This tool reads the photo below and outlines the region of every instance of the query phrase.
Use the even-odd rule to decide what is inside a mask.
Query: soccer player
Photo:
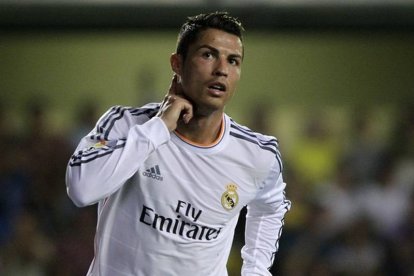
[[[284,195],[285,185],[282,175],[282,163],[277,140],[273,137],[257,133],[237,123],[224,112],[224,108],[234,94],[240,77],[243,58],[242,25],[237,19],[222,11],[190,17],[183,25],[179,33],[176,53],[172,54],[170,62],[174,75],[168,93],[162,103],[153,103],[137,108],[117,106],[110,109],[101,117],[96,126],[81,142],[68,164],[66,179],[68,195],[78,207],[98,203],[98,217],[95,242],[95,257],[90,266],[88,275],[175,275],[186,276],[203,275],[222,276],[227,275],[226,267],[240,210],[247,204],[245,244],[242,250],[242,275],[270,275],[269,269],[272,265],[283,225],[283,219],[291,204]]]

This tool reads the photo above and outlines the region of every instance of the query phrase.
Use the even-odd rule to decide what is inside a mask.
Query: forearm
[[[283,224],[283,217],[287,210],[286,205],[281,205],[279,210],[272,214],[261,215],[251,214],[252,210],[249,210],[250,214],[247,215],[246,220],[246,226],[245,245],[242,250],[243,266],[242,271],[242,275],[271,275],[269,270],[273,263],[275,255],[278,249],[278,243],[281,235]]]
[[[66,178],[67,191],[69,196],[77,206],[83,206],[90,205],[108,196],[116,191],[131,177],[136,173],[140,166],[155,149],[169,140],[169,133],[165,125],[159,118],[156,117],[141,125],[135,125],[130,129],[126,138],[108,141],[104,147],[93,147],[87,137],[80,143],[84,148],[77,151],[72,157],[67,167]]]
[[[289,210],[291,205],[290,201],[286,199],[284,191],[286,185],[283,181],[282,175],[280,173],[278,177],[269,177],[266,186],[257,199],[248,205],[248,210],[246,218],[245,245],[242,250],[243,265],[242,270],[242,275],[271,275],[269,270],[273,263],[275,255],[278,249],[278,245],[282,230],[285,213]]]

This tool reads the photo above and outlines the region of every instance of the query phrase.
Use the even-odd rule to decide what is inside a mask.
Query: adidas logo
[[[163,176],[162,178],[161,173],[158,165],[155,166],[148,169],[142,173],[143,176],[150,177],[157,180],[162,181],[163,181]]]

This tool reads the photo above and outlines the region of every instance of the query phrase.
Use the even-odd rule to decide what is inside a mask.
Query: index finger
[[[176,93],[175,94],[177,82],[177,76],[178,75],[174,74],[172,79],[171,82],[168,93],[168,95],[175,95]]]
[[[183,95],[182,91],[181,84],[178,83],[178,76],[175,74],[174,74],[172,79],[170,87],[168,93],[168,95],[179,95],[179,96]]]

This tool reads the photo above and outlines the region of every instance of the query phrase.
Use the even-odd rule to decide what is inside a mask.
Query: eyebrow
[[[203,44],[203,45],[198,46],[196,50],[199,50],[203,48],[207,48],[216,53],[219,53],[219,50],[218,49],[207,44]],[[234,54],[230,54],[229,57],[236,58],[240,58],[241,60],[243,59],[242,55],[233,53]]]

